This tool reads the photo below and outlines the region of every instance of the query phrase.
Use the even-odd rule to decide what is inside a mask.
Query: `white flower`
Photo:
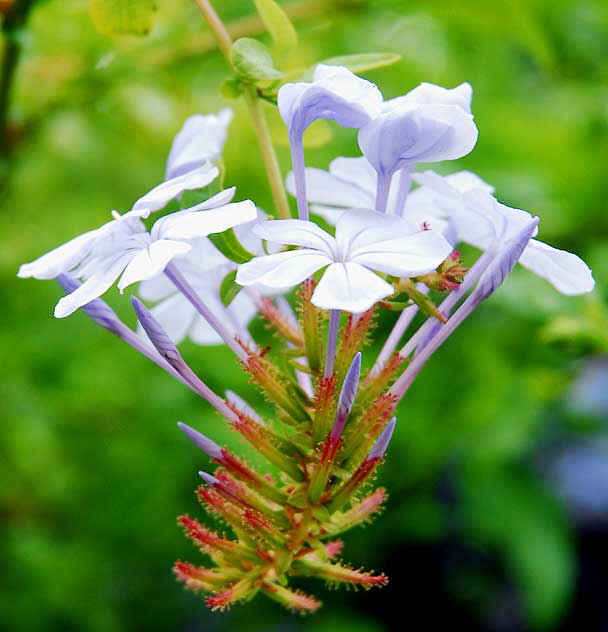
[[[434,162],[459,158],[470,152],[477,141],[478,132],[470,112],[471,89],[469,84],[463,84],[451,90],[425,83],[402,96],[384,102],[381,113],[359,130],[359,145],[363,154],[379,174],[388,177],[400,169],[412,170],[415,164],[421,162]]]
[[[288,128],[290,136],[300,136],[311,123],[320,118],[334,120],[342,126],[358,128],[368,122],[370,118],[379,113],[383,97],[375,85],[357,76],[344,67],[319,64],[315,69],[312,82],[287,83],[281,87],[278,93],[278,105],[280,113]]]
[[[206,162],[215,163],[220,157],[226,140],[227,130],[233,118],[233,112],[228,107],[215,114],[202,115],[198,114],[189,117],[175,137],[173,141],[166,165],[166,180],[182,175]]]
[[[431,171],[414,175],[415,180],[424,186],[420,195],[432,197],[436,208],[455,228],[458,240],[472,245],[483,250],[490,248],[497,239],[509,239],[533,218],[528,212],[503,205],[489,194],[490,186],[482,182],[463,178],[456,179],[443,178]],[[593,289],[594,281],[591,270],[578,256],[572,253],[554,248],[536,239],[531,239],[518,260],[522,265],[548,281],[562,294],[571,295],[586,293]]]
[[[67,273],[85,281],[76,290],[61,299],[55,309],[55,317],[65,317],[80,307],[103,294],[120,275],[118,286],[121,291],[132,283],[153,277],[160,273],[174,257],[186,254],[191,248],[189,240],[224,230],[257,217],[255,206],[251,201],[228,204],[234,193],[232,189],[220,193],[206,201],[189,209],[160,218],[148,233],[140,217],[142,212],[132,211],[123,216],[114,212],[114,219],[96,230],[90,231],[68,242],[31,263],[22,265],[17,276],[44,279],[53,278],[62,273]]]
[[[254,301],[246,291],[240,291],[227,307],[224,307],[220,297],[220,285],[226,275],[237,268],[237,264],[226,258],[206,237],[192,241],[192,250],[179,260],[180,271],[209,309],[220,319],[229,318],[231,326],[238,332],[247,328],[257,311]],[[139,294],[144,300],[158,303],[150,311],[176,344],[181,343],[187,336],[198,345],[213,345],[222,344],[223,340],[193,306],[164,275],[160,275],[142,282],[139,287]],[[236,236],[246,249],[257,254],[263,254],[262,241],[251,231],[260,219],[234,226]],[[279,290],[258,285],[253,288],[263,294],[276,294]],[[265,219],[266,215],[258,209],[258,218]]]
[[[239,266],[236,282],[246,286],[261,283],[270,287],[282,287],[296,285],[320,269],[327,267],[312,297],[312,302],[322,309],[341,309],[355,313],[364,312],[379,300],[393,293],[393,287],[370,270],[397,276],[414,276],[427,273],[435,269],[451,252],[451,247],[441,236],[431,231],[412,232],[408,224],[400,218],[368,210],[351,210],[340,217],[336,225],[336,237],[332,236],[314,223],[300,220],[278,220],[261,223],[253,230],[259,237],[276,243],[300,246],[299,249],[259,257]]]

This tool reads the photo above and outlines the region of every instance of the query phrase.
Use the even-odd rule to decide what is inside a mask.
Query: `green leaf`
[[[157,12],[157,5],[156,0],[91,0],[90,9],[92,18],[96,28],[104,35],[121,35],[125,34],[138,35],[147,35],[151,29]]]
[[[224,277],[220,286],[220,297],[224,306],[228,306],[242,288],[240,285],[236,284],[235,280],[237,271],[233,270]]]
[[[320,61],[310,68],[301,76],[299,80],[304,81],[311,81],[313,77],[314,67],[319,64],[339,66],[343,66],[355,73],[361,73],[366,71],[391,65],[400,60],[400,55],[393,53],[366,53],[362,54],[358,54],[339,56],[328,58]]]
[[[217,233],[209,235],[208,238],[219,251],[230,260],[239,263],[245,263],[254,257],[254,255],[244,248],[236,236],[232,228],[221,233]]]
[[[271,54],[263,44],[252,38],[240,38],[234,44],[232,50],[232,60],[235,70],[243,79],[251,81],[268,80],[274,80],[282,77],[283,73],[276,68]]]
[[[295,48],[297,44],[297,34],[293,25],[285,12],[275,0],[254,0],[258,12],[267,30],[271,36],[278,50],[283,54],[288,52]]]

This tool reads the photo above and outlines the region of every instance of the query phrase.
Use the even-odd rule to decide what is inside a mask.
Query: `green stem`
[[[251,86],[246,86],[244,95],[250,114],[257,137],[273,199],[276,211],[278,217],[283,219],[292,217],[288,202],[278,161],[271,138],[260,100],[257,95],[255,87]]]
[[[0,153],[4,158],[10,153],[11,147],[9,128],[10,102],[16,71],[22,51],[20,40],[20,31],[26,23],[30,11],[36,0],[15,0],[5,14],[2,29],[3,40],[2,63],[0,72]]]
[[[255,86],[246,86],[244,94],[251,118],[257,137],[273,199],[276,212],[279,218],[290,218],[291,214],[277,157],[267,124]],[[232,68],[232,38],[209,0],[195,0],[203,16],[213,33],[224,56]]]

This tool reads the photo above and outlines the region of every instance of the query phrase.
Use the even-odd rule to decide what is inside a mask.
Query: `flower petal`
[[[162,239],[151,243],[148,247],[140,250],[132,259],[124,271],[118,285],[119,291],[123,292],[125,288],[133,283],[154,277],[162,272],[170,261],[176,256],[185,254],[191,250],[191,245],[184,242]]]
[[[392,174],[398,169],[420,162],[434,162],[462,157],[471,151],[477,140],[478,132],[472,117],[460,107],[453,105],[412,105],[382,114],[360,129],[359,134],[359,145],[365,157],[379,173]]]
[[[273,220],[261,222],[253,227],[253,232],[261,238],[275,243],[299,246],[320,251],[330,257],[334,257],[335,247],[335,238],[313,222],[305,220],[288,219],[286,220]]]
[[[329,206],[342,207],[373,207],[373,194],[324,170],[316,168],[306,168],[305,173],[307,197],[310,202]],[[295,179],[292,171],[287,175],[286,184],[287,190],[295,197]]]
[[[222,232],[239,224],[254,220],[258,217],[255,205],[249,199],[241,202],[228,204],[209,210],[181,212],[163,217],[154,225],[151,232],[153,237],[172,239],[192,239],[206,236],[210,234]]]
[[[66,296],[62,297],[58,302],[55,308],[54,315],[58,318],[66,317],[84,305],[97,298],[107,291],[134,256],[134,252],[127,252],[115,257],[99,262],[97,268],[96,272],[74,291]]]
[[[102,229],[98,228],[84,233],[43,255],[34,261],[21,265],[18,272],[18,277],[22,278],[33,277],[37,279],[51,279],[70,270],[81,261]]]
[[[532,239],[522,254],[519,261],[524,266],[547,280],[561,293],[567,295],[574,295],[586,293],[592,291],[595,283],[592,272],[582,259],[572,253],[554,248],[543,242]]]
[[[250,261],[240,265],[237,272],[236,281],[240,285],[249,286],[259,282],[265,286],[277,288],[295,286],[318,270],[333,262],[330,258],[318,251],[304,249],[284,252],[254,258]]]
[[[282,86],[278,93],[278,105],[280,113],[289,130],[290,135],[301,135],[314,120],[321,118],[333,120],[345,127],[360,127],[369,121],[371,116],[380,110],[382,99],[381,94],[375,85],[355,75],[344,67],[319,65],[315,69],[313,82],[288,83]]]
[[[180,175],[198,166],[206,160],[215,162],[220,156],[226,139],[227,129],[233,117],[232,109],[226,108],[215,114],[204,115],[198,114],[188,117],[174,139],[168,156],[165,179],[167,180]]]
[[[131,211],[145,210],[151,212],[161,209],[170,201],[180,195],[183,191],[197,189],[205,187],[219,175],[219,169],[210,163],[206,163],[201,166],[164,182],[155,187],[135,202]]]
[[[447,258],[452,251],[452,247],[438,232],[427,230],[409,235],[374,243],[351,252],[350,260],[370,268],[390,275],[407,277],[425,274],[434,270]]]
[[[405,95],[388,100],[384,102],[383,107],[385,111],[392,110],[409,103],[455,105],[460,107],[466,112],[470,114],[471,110],[472,88],[470,84],[465,82],[452,89],[447,89],[427,82],[423,82]]]
[[[311,299],[313,304],[323,309],[336,309],[348,311],[354,313],[360,313],[370,308],[378,301],[394,293],[394,289],[391,285],[369,270],[359,264],[351,262],[344,263],[334,263],[327,268],[315,290]]]

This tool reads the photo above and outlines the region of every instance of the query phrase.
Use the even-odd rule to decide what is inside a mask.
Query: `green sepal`
[[[312,507],[312,514],[314,518],[321,522],[328,522],[330,519],[330,514],[327,508],[323,506]]]
[[[267,47],[260,42],[252,38],[244,38],[237,39],[232,48],[232,62],[235,70],[241,79],[249,82],[266,81],[272,81],[283,77],[283,73],[275,67],[273,58]]]
[[[229,229],[220,233],[216,233],[208,235],[209,239],[216,248],[226,257],[232,261],[240,264],[251,260],[255,255],[244,248],[238,239],[233,229]]]
[[[306,507],[308,503],[307,492],[297,489],[292,494],[288,496],[287,501],[289,505],[299,509]]]
[[[398,301],[391,301],[384,300],[380,301],[381,308],[382,307],[391,311],[403,311],[404,309],[413,305],[413,301],[404,301],[406,302]]]
[[[223,81],[220,86],[220,91],[223,97],[229,99],[234,99],[240,97],[243,93],[243,86],[241,81],[236,77],[231,77]]]
[[[235,283],[235,280],[237,271],[232,269],[223,279],[220,286],[220,297],[223,305],[227,307],[243,287]]]

